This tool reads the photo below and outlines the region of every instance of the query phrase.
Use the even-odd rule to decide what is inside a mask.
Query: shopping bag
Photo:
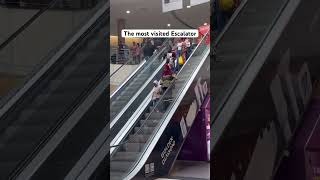
[[[181,56],[180,55],[178,61],[179,65],[183,65],[184,63],[183,57]]]

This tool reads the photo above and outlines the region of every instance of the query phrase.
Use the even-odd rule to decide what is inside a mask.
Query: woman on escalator
[[[167,91],[166,90],[170,85],[173,79],[172,73],[173,75],[170,65],[170,60],[168,59],[166,59],[166,63],[164,64],[163,69],[162,76],[160,81],[162,86],[163,92]]]

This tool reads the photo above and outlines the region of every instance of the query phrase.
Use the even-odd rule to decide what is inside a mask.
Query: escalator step
[[[127,143],[123,145],[124,150],[127,152],[140,152],[142,149],[144,144],[140,143]]]
[[[110,179],[113,180],[122,180],[124,175],[124,172],[111,171],[110,174]]]
[[[154,120],[148,119],[150,120],[140,120],[140,124],[148,127],[156,127],[158,125],[159,121],[160,120]]]
[[[137,152],[116,152],[116,154],[112,157],[112,161],[135,161],[139,155],[141,153]]]
[[[162,118],[163,117],[163,113],[159,112],[152,112],[151,116],[150,113],[145,113],[145,118],[148,118],[149,114],[150,115],[149,119],[156,119],[157,120]]]
[[[149,137],[145,135],[135,134],[134,135],[130,135],[129,137],[129,141],[135,143],[146,143],[148,141]]]
[[[113,171],[124,172],[130,169],[132,164],[134,163],[131,161],[111,161],[110,165],[110,169],[113,173]]]
[[[140,134],[144,134],[149,135],[147,134],[152,134],[154,130],[154,127],[135,127],[134,129],[136,130],[133,132]]]

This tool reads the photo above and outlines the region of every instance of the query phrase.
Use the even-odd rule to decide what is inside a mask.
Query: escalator
[[[125,179],[153,177],[159,177],[167,174],[176,158],[186,136],[191,127],[196,115],[197,108],[200,107],[203,100],[208,91],[209,82],[210,61],[209,54],[210,48],[205,42],[206,35],[199,44],[183,67],[179,72],[175,81],[166,91],[154,107],[148,107],[140,115],[132,125],[126,126],[127,131],[122,133],[125,135],[119,144],[114,145],[111,151],[111,158],[109,150],[110,143],[113,139],[110,134],[110,129],[107,127],[103,130],[82,156],[77,163],[68,174],[67,179],[99,179],[99,177],[109,178],[106,172],[108,170],[109,158],[111,163],[111,179]],[[175,144],[172,153],[167,153],[166,161],[165,165],[161,165],[162,162],[159,150],[164,149],[168,141]],[[156,172],[149,174],[144,174],[144,164],[151,164],[148,162],[159,163],[153,166],[157,168]],[[181,125],[183,130],[179,129]]]
[[[204,75],[209,70],[208,65],[210,61],[208,57],[209,47],[202,41],[182,69],[177,75],[177,79],[169,89],[164,94],[155,107],[149,112],[144,113],[135,123],[128,132],[125,139],[111,153],[111,159],[110,163],[111,167],[111,179],[130,179],[136,176],[141,178],[145,177],[144,170],[142,167],[147,161],[160,162],[155,156],[158,152],[158,148],[165,147],[164,141],[168,140],[175,143],[174,151],[179,151],[178,147],[182,145],[183,137],[186,132],[180,133],[178,129],[174,129],[177,123],[179,124],[180,118],[177,122],[177,117],[171,119],[172,116],[183,116],[178,109],[178,107],[184,107],[194,103],[191,95],[183,99],[183,96],[187,96],[185,90],[187,90],[193,94],[194,93],[191,87],[199,84],[197,77],[203,81],[207,80]],[[172,154],[168,153],[167,161],[161,172],[160,167],[159,171],[151,176],[159,176],[164,175],[165,171],[171,166],[173,162],[168,160],[177,156],[176,152]],[[159,167],[160,164],[156,164],[152,167]],[[208,73],[206,77],[210,77]],[[185,122],[184,118],[181,122]],[[167,132],[162,132],[166,129]],[[189,124],[191,127],[192,123]]]
[[[280,35],[282,31],[285,27],[298,4],[297,2],[286,0],[275,1],[249,0],[243,2],[238,8],[222,33],[218,38],[216,44],[216,54],[215,60],[212,64],[213,82],[212,96],[214,99],[212,103],[213,110],[213,119],[211,122],[212,130],[212,137],[218,141],[211,141],[211,151],[215,147],[232,117],[253,81],[259,72]]]
[[[111,122],[110,127],[113,133],[112,134],[116,135],[124,125],[127,121],[133,114],[145,98],[145,94],[147,94],[151,91],[152,87],[152,82],[157,79],[160,79],[163,66],[165,62],[161,59],[164,54],[168,51],[169,47],[168,38],[163,44],[159,50],[145,62],[120,85],[115,92],[111,94],[110,99],[110,116]]]
[[[66,39],[60,47],[51,47],[50,53],[46,58],[51,57],[48,61],[39,60],[34,66],[33,72],[25,76],[25,84],[18,84],[16,94],[11,97],[1,110],[0,149],[0,179],[30,179],[34,174],[46,160],[68,133],[72,129],[83,119],[95,118],[95,122],[103,127],[106,123],[104,119],[105,115],[97,112],[93,113],[92,107],[103,104],[101,98],[105,100],[101,94],[107,89],[108,70],[107,51],[108,47],[105,41],[108,35],[106,32],[108,20],[107,21],[109,8],[106,1],[99,1],[96,7],[90,11],[86,11],[84,23],[78,31],[69,36],[65,36]],[[34,24],[38,24],[45,21],[51,11],[49,9],[32,22],[21,34],[25,36],[34,29]],[[59,165],[54,168],[61,168]],[[38,28],[38,32],[42,30]],[[20,38],[19,34],[16,38]]]

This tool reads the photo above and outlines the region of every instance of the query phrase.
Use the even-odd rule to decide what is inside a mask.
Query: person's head
[[[156,80],[155,79],[153,83],[154,87],[157,87],[158,85],[158,81]]]
[[[139,42],[138,44],[137,42],[137,46],[140,46]]]
[[[166,63],[167,65],[170,61],[170,59],[168,58],[166,58]]]
[[[133,44],[134,47],[136,44],[136,42],[134,40],[132,44]]]
[[[176,55],[173,51],[172,56],[174,58],[176,58]]]

